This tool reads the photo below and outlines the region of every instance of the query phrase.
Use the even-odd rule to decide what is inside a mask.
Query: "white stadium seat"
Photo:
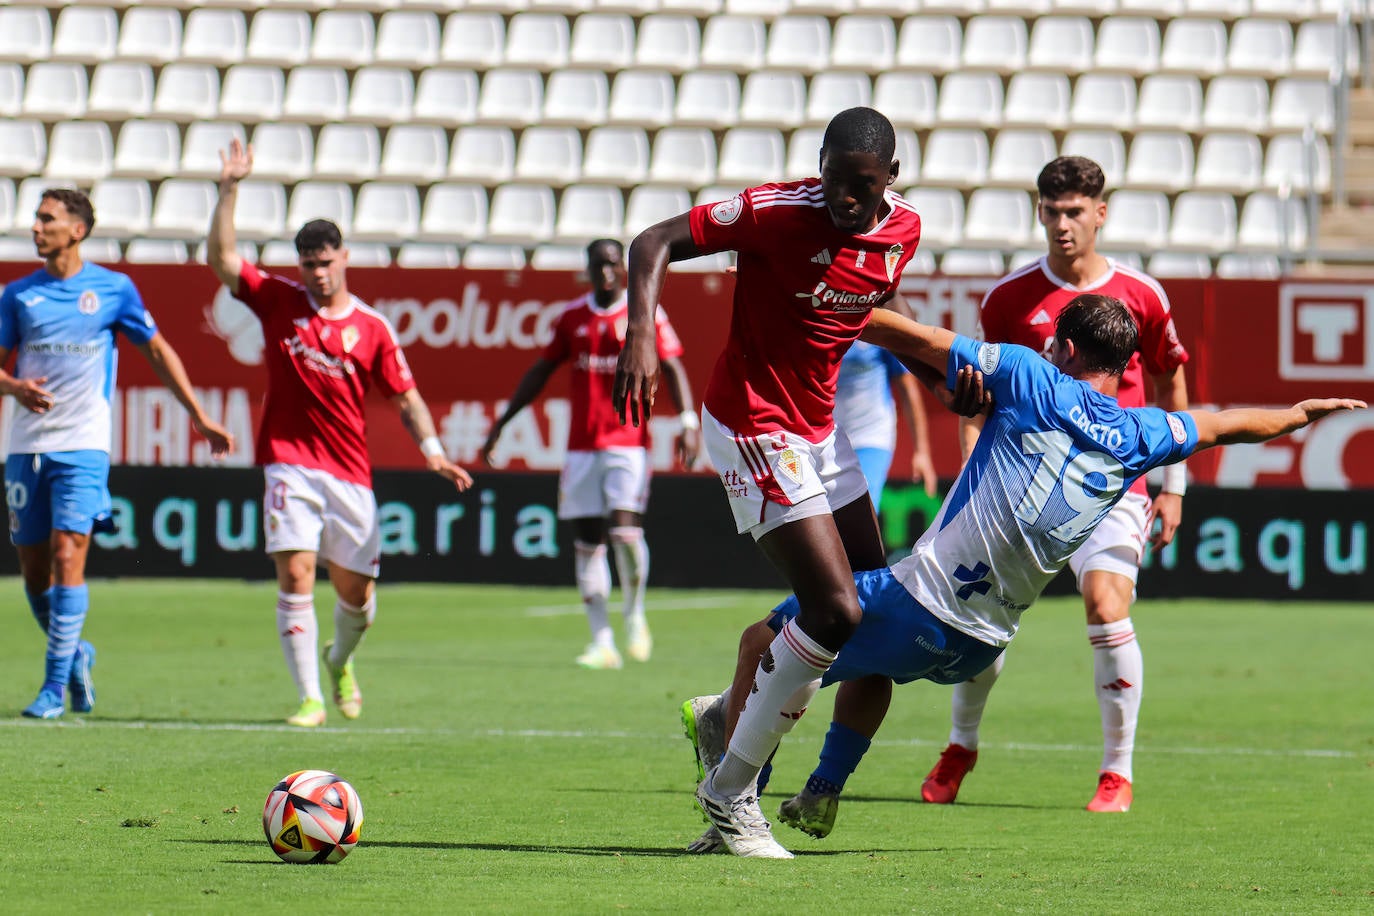
[[[228,66],[242,62],[245,58],[247,27],[242,11],[230,9],[196,8],[189,13],[185,22],[180,58],[181,62],[211,63],[220,66]]]
[[[1162,71],[1192,74],[1203,77],[1212,77],[1224,71],[1226,65],[1227,35],[1224,23],[1215,19],[1178,19],[1169,23],[1164,34],[1160,62]]]
[[[1046,16],[1036,20],[1030,32],[1027,65],[1030,69],[1069,74],[1076,74],[1092,69],[1095,39],[1091,21],[1083,16]]]
[[[381,154],[381,174],[384,178],[429,184],[443,179],[446,175],[449,150],[446,132],[438,126],[417,124],[400,124],[392,127],[388,130]]]
[[[899,165],[899,179],[903,176],[914,176],[919,175],[921,162],[920,145],[919,139],[914,131],[904,128],[895,128],[895,140],[894,159]]]
[[[361,186],[358,192],[352,237],[359,240],[399,243],[415,237],[419,233],[420,217],[420,199],[415,186],[411,184],[372,182]]]
[[[235,224],[239,237],[255,241],[267,241],[278,237],[299,227],[302,220],[289,230],[287,224],[287,198],[285,188],[280,182],[257,179],[249,179],[239,183],[237,206],[235,213]]]
[[[1053,134],[1047,129],[1024,128],[999,131],[991,147],[988,183],[994,186],[1029,189],[1035,187],[1036,178],[1045,165],[1056,157],[1056,144]]]
[[[462,253],[462,267],[472,270],[519,270],[525,267],[527,262],[523,247],[519,245],[501,245],[477,243],[467,246]]]
[[[309,59],[312,27],[310,17],[306,11],[269,8],[257,12],[254,16],[248,34],[245,59],[251,62],[286,67],[290,67],[305,63]]]
[[[527,129],[522,133],[517,147],[515,171],[517,180],[541,182],[558,188],[576,182],[581,175],[582,143],[580,135],[576,128],[539,125]]]
[[[806,82],[801,73],[794,71],[765,71],[748,75],[743,82],[739,118],[740,124],[790,129],[801,125],[806,119]]]
[[[1034,222],[1030,195],[1024,191],[1005,188],[979,187],[969,197],[964,235],[964,245],[1005,249],[1027,246],[1033,242],[1032,234]]]
[[[325,10],[317,17],[309,47],[309,58],[315,65],[332,65],[354,68],[364,66],[373,62],[376,36],[373,17],[365,11],[351,10]]]
[[[563,243],[538,245],[530,253],[528,266],[534,270],[549,271],[580,271],[586,268],[586,253],[584,245]]]
[[[504,62],[507,66],[532,68],[547,72],[568,66],[570,38],[567,18],[559,14],[549,13],[523,12],[512,17],[508,26]]]
[[[1236,23],[1232,30],[1227,57],[1227,70],[1235,74],[1260,76],[1270,79],[1286,75],[1292,64],[1292,29],[1286,21],[1246,18]]]
[[[1027,66],[1028,39],[1025,20],[1018,16],[1004,16],[988,15],[972,17],[965,26],[962,48],[962,67],[969,69],[989,69],[1005,74],[1017,72]]]
[[[81,64],[69,63],[43,62],[31,65],[28,70],[23,102],[23,114],[28,117],[57,121],[68,120],[82,117],[86,110],[88,89],[85,69]]]
[[[499,66],[503,62],[506,32],[504,19],[499,13],[471,10],[463,10],[449,15],[445,22],[440,53],[441,61],[446,64],[483,70]]]
[[[182,146],[180,169],[176,171],[180,177],[218,178],[222,168],[220,153],[227,151],[232,140],[237,139],[241,143],[248,142],[243,125],[232,122],[197,121],[187,127]]]
[[[181,138],[177,125],[169,121],[155,120],[132,120],[124,123],[120,129],[116,143],[113,164],[113,174],[120,176],[159,179],[177,174],[181,157]]]
[[[701,52],[701,30],[696,18],[691,16],[666,13],[655,13],[645,17],[639,25],[633,63],[636,67],[664,69],[674,73],[690,74],[698,68]]]
[[[606,74],[598,70],[561,70],[550,75],[546,86],[542,123],[546,125],[570,125],[589,128],[605,122],[609,111],[609,86]]]
[[[691,197],[685,188],[650,186],[639,186],[631,189],[626,205],[626,218],[620,237],[632,238],[650,226],[685,212],[691,208]]]
[[[113,144],[108,124],[95,121],[67,121],[54,125],[50,137],[47,164],[43,172],[44,177],[63,179],[82,183],[94,181],[107,176],[113,168]]]
[[[717,70],[702,70],[684,74],[681,78],[677,92],[674,115],[674,124],[680,126],[703,126],[721,129],[732,126],[737,122],[740,103],[740,84],[738,76],[732,72]]]
[[[221,89],[218,71],[212,65],[174,62],[164,67],[159,75],[153,102],[153,110],[156,115],[180,121],[212,120],[217,114]]]
[[[1132,250],[1153,251],[1167,246],[1170,221],[1170,210],[1167,196],[1163,192],[1151,191],[1120,190],[1112,193],[1108,199],[1108,216],[1101,231],[1101,245],[1105,248]]]
[[[43,126],[39,121],[7,119],[0,119],[0,174],[16,176],[32,175],[40,171],[47,160],[47,140]]]
[[[711,17],[706,23],[703,33],[700,58],[700,67],[728,69],[741,73],[751,73],[763,67],[766,47],[766,33],[763,20],[752,16],[721,15]]]
[[[259,255],[258,262],[261,266],[281,268],[291,267],[298,264],[299,257],[292,242],[280,239],[268,240],[263,244]]]
[[[936,123],[937,100],[936,82],[930,73],[912,72],[887,72],[878,75],[874,82],[873,107],[885,113],[895,125],[917,128],[928,128]]]
[[[115,10],[108,7],[86,6],[70,6],[61,10],[57,17],[51,52],[52,59],[92,64],[111,59],[116,55],[119,26]]]
[[[1188,15],[1214,17],[1227,21],[1231,21],[1248,15],[1250,11],[1250,0],[1186,0],[1185,7]]]
[[[1281,134],[1273,137],[1269,142],[1265,158],[1262,183],[1268,189],[1290,188],[1297,193],[1314,189],[1321,193],[1328,193],[1331,183],[1331,151],[1324,137],[1315,136],[1315,175],[1309,174],[1308,160],[1302,134]]]
[[[155,198],[151,227],[151,231],[159,236],[187,239],[205,238],[217,197],[216,185],[211,181],[172,178],[161,182]]]
[[[334,222],[346,238],[352,233],[353,197],[348,185],[341,183],[317,181],[305,181],[296,185],[291,194],[287,214],[287,225],[299,226],[313,219],[324,218]]]
[[[322,126],[317,139],[314,166],[314,177],[328,179],[339,179],[355,183],[375,178],[380,170],[380,141],[377,128],[370,124],[348,124],[332,123]]]
[[[986,182],[989,159],[988,136],[983,130],[960,128],[938,128],[930,133],[926,141],[920,182],[925,185],[948,185],[973,188]]]
[[[1061,130],[1069,124],[1071,95],[1068,78],[1060,73],[1021,72],[1012,76],[1008,87],[1002,121],[1008,125],[1035,125]]]
[[[1349,29],[1342,34],[1339,23],[1331,21],[1310,21],[1301,23],[1296,30],[1291,70],[1294,75],[1331,78],[1344,69],[1353,74],[1358,69],[1358,46],[1355,30]]]
[[[998,74],[987,72],[957,72],[945,76],[941,84],[937,112],[939,124],[946,126],[975,126],[985,128],[996,127],[1001,123],[1004,101],[1002,81]]]
[[[50,187],[75,187],[74,183],[67,181],[54,181],[39,177],[28,177],[20,181],[16,189],[13,211],[13,230],[26,233],[30,231],[35,219],[35,213],[44,190]],[[28,253],[25,257],[34,254],[31,237],[28,241]]]
[[[1094,62],[1095,69],[1145,75],[1155,71],[1159,68],[1160,54],[1160,36],[1158,26],[1153,18],[1119,16],[1105,19],[1098,28]]]
[[[319,66],[299,66],[291,70],[286,80],[283,110],[283,116],[289,119],[300,120],[315,124],[343,120],[347,114],[349,94],[347,78],[342,68]]]
[[[414,82],[409,70],[397,67],[368,66],[358,70],[354,75],[350,91],[347,110],[347,119],[382,125],[407,122],[411,119],[414,101]]]
[[[695,189],[715,182],[717,167],[717,146],[715,136],[709,129],[703,128],[673,126],[659,131],[653,142],[648,180],[653,183],[686,186]]]
[[[1080,156],[1093,160],[1103,169],[1108,189],[1117,187],[1124,181],[1126,157],[1124,139],[1119,131],[1085,129],[1068,131],[1061,145],[1060,156]]]
[[[389,267],[392,262],[389,244],[365,241],[357,242],[349,241],[347,245],[349,253],[349,266],[364,267]]]
[[[1181,279],[1204,279],[1212,275],[1212,269],[1209,257],[1205,254],[1174,251],[1161,251],[1151,256],[1148,267],[1148,274],[1158,278]]]
[[[1227,279],[1255,279],[1276,280],[1281,278],[1283,272],[1279,260],[1276,256],[1261,254],[1228,252],[1219,256],[1215,268],[1216,276]]]
[[[627,15],[616,13],[588,13],[577,18],[573,25],[569,53],[569,65],[575,67],[587,67],[607,71],[614,71],[627,68],[634,62],[635,42],[635,32],[633,20]]]
[[[488,201],[485,189],[478,185],[455,183],[434,184],[427,192],[421,218],[420,237],[430,241],[459,242],[480,238],[485,234],[488,214]]]
[[[501,124],[513,126],[524,126],[537,123],[543,106],[543,81],[538,71],[527,69],[495,69],[487,72],[482,80],[477,110],[478,120],[490,124]]]
[[[189,259],[186,242],[178,240],[166,239],[135,238],[128,243],[124,252],[124,260],[129,263],[140,264],[185,264]]]
[[[742,193],[746,189],[742,186],[713,185],[700,189],[697,193],[694,200],[696,206],[728,200]]]
[[[788,141],[787,156],[783,174],[784,178],[792,180],[816,176],[819,174],[819,152],[823,138],[823,127],[807,127],[794,131]],[[910,171],[910,164],[903,159],[901,167],[903,175]]]
[[[1075,88],[1071,110],[1071,123],[1076,127],[1099,127],[1129,130],[1133,126],[1137,100],[1136,84],[1133,78],[1121,74],[1105,73],[1088,73],[1078,78]]]
[[[715,180],[728,184],[753,185],[773,180],[782,173],[785,163],[785,145],[781,131],[768,128],[735,127],[727,130],[721,142],[718,168]]]
[[[587,136],[584,149],[582,181],[587,182],[634,185],[647,179],[650,156],[650,147],[645,130],[637,127],[601,126],[591,130]]]
[[[935,15],[910,16],[903,23],[898,35],[896,67],[940,73],[950,72],[960,67],[962,44],[962,31],[958,19],[952,16]]]
[[[657,70],[632,70],[623,71],[616,75],[612,84],[609,107],[609,119],[611,123],[657,128],[671,123],[675,98],[674,78],[667,71]]]
[[[1308,245],[1308,230],[1304,201],[1296,198],[1283,199],[1272,193],[1260,192],[1248,195],[1241,211],[1236,241],[1239,248],[1246,251],[1287,252],[1302,250]]]
[[[0,116],[5,118],[16,117],[21,113],[24,91],[24,68],[18,63],[0,63]]]
[[[0,60],[23,62],[43,61],[50,59],[52,50],[52,25],[48,11],[44,8],[25,6],[0,6]]]
[[[565,189],[559,205],[555,229],[555,238],[564,243],[585,243],[616,231],[624,223],[624,201],[619,188],[597,185],[574,185]]]
[[[1276,131],[1291,130],[1300,130],[1309,125],[1321,133],[1331,133],[1335,123],[1335,105],[1332,87],[1326,81],[1306,78],[1287,78],[1278,80],[1274,85],[1269,116],[1269,128]]]
[[[1005,269],[1003,256],[1000,252],[991,250],[951,249],[942,256],[940,264],[940,273],[949,276],[997,276],[1003,274]]]
[[[779,18],[770,26],[765,55],[765,65],[770,68],[792,70],[808,74],[815,73],[827,67],[830,56],[830,25],[824,17],[814,16],[786,15]]]
[[[1169,240],[1169,248],[1209,252],[1221,252],[1234,248],[1236,241],[1236,210],[1234,198],[1228,193],[1193,191],[1186,191],[1178,196],[1174,204]]]
[[[436,65],[440,61],[441,33],[438,17],[431,12],[415,10],[392,10],[383,14],[378,24],[373,58],[374,62],[419,69]]]
[[[412,120],[441,124],[454,127],[471,123],[476,120],[480,92],[477,74],[471,70],[430,68],[421,73],[416,89],[414,106],[411,113]]]
[[[895,65],[897,39],[895,27],[891,16],[863,15],[851,15],[840,18],[835,24],[831,45],[830,68],[862,70],[872,73],[883,73]]]
[[[419,242],[407,242],[400,245],[396,257],[397,266],[408,269],[450,269],[457,268],[461,262],[459,250],[455,245]]]
[[[1243,194],[1259,188],[1262,182],[1263,160],[1259,139],[1252,134],[1238,133],[1217,133],[1204,136],[1198,149],[1193,186],[1200,190],[1223,190]]]
[[[117,121],[148,115],[153,109],[154,83],[151,66],[143,63],[112,61],[96,65],[92,79],[86,109],[86,116]]]
[[[512,131],[505,127],[476,125],[458,129],[453,140],[449,168],[450,177],[463,181],[473,181],[489,185],[499,185],[514,178],[515,158],[515,143]]]
[[[1261,77],[1219,76],[1210,81],[1203,106],[1202,121],[1203,128],[1209,130],[1241,130],[1256,133],[1263,132],[1269,124],[1269,92],[1267,84]]]
[[[868,73],[852,71],[829,71],[813,76],[806,99],[805,122],[814,125],[826,125],[838,112],[855,107],[871,107],[872,86]]]
[[[90,193],[90,200],[95,211],[98,215],[101,235],[122,239],[146,234],[151,224],[152,195],[147,181],[133,178],[105,178],[95,182]]]
[[[554,191],[546,185],[530,184],[505,184],[495,189],[491,202],[486,238],[491,241],[513,243],[527,246],[550,240],[554,235],[555,215]]]
[[[310,129],[306,124],[269,122],[258,125],[253,132],[251,143],[254,153],[254,175],[259,178],[290,182],[301,181],[311,176],[315,159],[314,140]]]
[[[246,64],[230,67],[224,76],[219,105],[219,116],[247,122],[270,121],[278,120],[282,115],[285,92],[285,79],[280,68]]]
[[[1194,155],[1192,141],[1185,133],[1173,131],[1144,131],[1136,133],[1130,145],[1125,181],[1126,185],[1138,189],[1162,190],[1172,192],[1182,190],[1190,185],[1194,169]]]
[[[1201,125],[1203,104],[1201,83],[1196,76],[1177,74],[1152,74],[1143,80],[1140,87],[1135,122],[1138,128],[1169,128],[1183,130],[1195,130]]]

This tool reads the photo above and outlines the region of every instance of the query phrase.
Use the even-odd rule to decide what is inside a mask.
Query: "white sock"
[[[645,616],[644,602],[649,566],[649,554],[642,527],[623,526],[610,528],[608,534],[615,557],[619,579],[624,601],[623,614],[625,623],[644,622]]]
[[[754,786],[759,772],[784,735],[790,732],[820,685],[820,679],[837,656],[808,637],[792,619],[784,626],[765,653],[756,672],[754,690],[747,699],[734,732],[726,755],[714,776],[712,786],[717,792],[729,796],[738,796]]]
[[[336,668],[342,667],[356,650],[367,630],[375,620],[376,608],[375,592],[362,607],[353,606],[340,599],[336,601],[333,614],[335,630],[334,642],[329,655],[329,663]]]
[[[988,697],[1004,666],[1005,652],[986,669],[975,677],[956,685],[953,690],[951,709],[952,726],[949,740],[950,744],[958,744],[970,750],[977,750],[979,742],[979,729]]]
[[[312,595],[278,592],[276,611],[277,630],[289,673],[297,687],[301,701],[309,699],[324,700],[319,683],[318,629]]]
[[[1089,640],[1093,647],[1095,688],[1101,712],[1104,752],[1101,770],[1117,773],[1128,780],[1132,779],[1133,746],[1142,694],[1143,660],[1131,621],[1128,617],[1111,623],[1087,626]]]
[[[590,544],[575,540],[575,570],[577,583],[589,624],[593,643],[614,650],[614,637],[609,623],[607,605],[611,584],[609,563],[605,544]]]

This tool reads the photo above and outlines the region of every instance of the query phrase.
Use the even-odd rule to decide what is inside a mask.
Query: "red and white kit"
[[[1083,293],[1106,295],[1122,300],[1135,319],[1139,332],[1138,348],[1121,379],[1117,400],[1125,407],[1144,407],[1147,402],[1147,374],[1151,377],[1170,372],[1187,362],[1189,357],[1176,332],[1168,299],[1158,281],[1143,273],[1108,259],[1109,269],[1102,277],[1080,289],[1053,275],[1044,257],[1004,277],[984,295],[980,317],[984,339],[990,342],[1012,342],[1047,353],[1060,313],[1074,297]],[[1135,579],[1147,536],[1149,502],[1144,476],[1135,481],[1129,494],[1117,504],[1070,560],[1070,567],[1079,578],[1085,571],[1101,569]]]
[[[864,495],[868,490],[846,439],[834,428],[833,407],[840,360],[868,321],[869,311],[891,299],[920,239],[920,220],[913,207],[893,191],[885,193],[886,212],[871,231],[858,235],[835,228],[826,209],[819,178],[754,187],[729,200],[695,207],[689,217],[694,242],[703,253],[734,249],[739,255],[730,332],[704,397],[703,443],[726,488],[739,529],[758,537],[786,521],[832,511]]]
[[[375,510],[367,445],[364,399],[372,384],[388,399],[416,387],[391,323],[355,297],[349,310],[339,317],[324,317],[301,284],[263,272],[245,260],[241,268],[238,296],[259,318],[264,334],[268,383],[254,461],[269,468],[264,517],[269,553],[293,549],[320,550],[322,557],[350,569],[375,575],[378,554]],[[305,472],[281,472],[279,465],[295,466]]]
[[[607,307],[600,307],[590,292],[568,304],[553,329],[553,336],[541,357],[554,364],[568,363],[571,371],[571,412],[567,459],[560,477],[559,517],[566,518],[603,517],[615,509],[642,513],[647,503],[650,473],[646,450],[649,440],[648,426],[622,425],[613,407],[612,392],[617,361],[624,344],[628,314],[625,294]],[[654,315],[659,360],[681,357],[683,347],[664,310],[659,307]]]

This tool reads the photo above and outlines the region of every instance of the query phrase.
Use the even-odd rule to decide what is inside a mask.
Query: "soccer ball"
[[[347,856],[359,839],[364,816],[361,802],[355,789],[338,775],[321,770],[302,770],[287,775],[274,786],[267,798],[263,814],[264,832],[271,848],[284,862],[300,864],[337,863]]]

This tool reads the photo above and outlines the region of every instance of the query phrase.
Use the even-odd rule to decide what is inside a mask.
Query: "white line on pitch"
[[[653,601],[646,602],[646,610],[652,612],[718,608],[736,605],[737,600],[716,598],[688,598],[684,599]],[[583,605],[562,604],[558,605],[531,606],[525,610],[525,615],[531,617],[546,617],[566,615],[579,615],[584,613]]]
[[[323,727],[307,730],[281,723],[220,723],[75,719],[43,722],[18,719],[0,719],[0,727],[99,729],[208,732],[249,732],[295,734],[321,733],[335,735],[382,736],[390,735],[471,738],[537,738],[586,740],[681,741],[680,735],[609,730],[489,729],[470,730],[396,727]],[[1302,748],[1275,749],[1232,747],[1147,747],[1138,750],[1146,755],[1295,757],[1329,759],[1355,759],[1366,755],[1352,751]],[[1050,744],[1007,742],[982,744],[984,748],[1031,752],[1082,753],[1100,750],[1099,745]],[[922,739],[876,739],[874,745],[898,747],[942,747],[945,742]],[[793,744],[821,744],[821,737],[797,736],[788,740]]]

